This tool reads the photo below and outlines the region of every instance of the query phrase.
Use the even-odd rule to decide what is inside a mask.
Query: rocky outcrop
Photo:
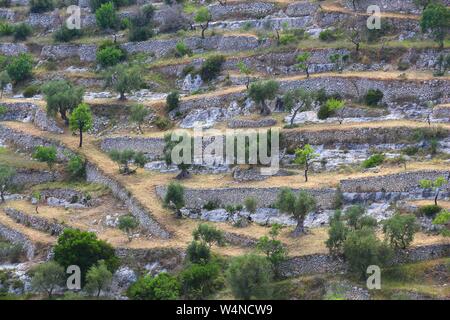
[[[276,125],[276,120],[272,118],[265,118],[267,119],[255,120],[244,120],[234,119],[229,121],[228,123],[228,127],[233,128],[251,128],[270,127]]]

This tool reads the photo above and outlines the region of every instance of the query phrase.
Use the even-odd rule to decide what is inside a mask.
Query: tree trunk
[[[295,229],[292,234],[295,237],[297,237],[305,233],[304,226],[304,217],[299,217],[297,221],[297,224]]]
[[[1,190],[0,192],[1,202],[5,202],[4,195],[4,190]]]
[[[440,190],[441,189],[437,188],[434,200],[435,204],[436,207],[438,204],[438,198]]]
[[[97,294],[97,299],[99,297],[101,292],[101,288],[99,288]]]
[[[125,93],[124,92],[120,92],[120,95],[119,100],[123,100],[121,101],[126,100]]]
[[[265,116],[269,115],[271,114],[271,110],[270,110],[265,102],[265,101],[264,99],[261,103],[261,114]]]
[[[307,65],[305,69],[307,79],[308,78],[310,77],[309,69],[309,66]]]
[[[142,127],[141,129],[141,125],[142,124],[138,123],[138,129],[141,135],[142,133],[143,135]]]
[[[82,148],[83,136],[83,130],[81,126],[80,125],[79,132],[80,136],[79,143],[79,148]]]
[[[180,173],[176,176],[176,179],[180,180],[189,178],[190,175],[188,170],[184,169],[182,169]]]
[[[309,166],[308,162],[306,162],[304,174],[305,178],[305,182],[308,182],[308,174]]]
[[[360,43],[356,43],[356,52],[359,52],[360,47]]]
[[[35,210],[37,214],[39,214],[38,209],[38,205],[36,205]]]

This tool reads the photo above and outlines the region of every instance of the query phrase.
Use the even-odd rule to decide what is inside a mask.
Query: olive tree
[[[208,8],[206,7],[202,7],[197,10],[197,11],[194,17],[194,21],[200,25],[201,29],[202,29],[201,34],[202,39],[206,38],[205,37],[205,31],[209,28],[209,24],[212,20],[212,16]]]
[[[251,99],[260,105],[260,113],[263,115],[271,115],[271,110],[267,105],[266,100],[270,100],[275,98],[277,93],[279,89],[279,83],[273,80],[267,80],[265,81],[259,81],[251,84],[248,90],[248,94]]]
[[[106,82],[106,86],[113,88],[119,95],[119,100],[126,100],[125,93],[130,93],[141,88],[143,83],[142,75],[139,66],[129,66],[125,64],[118,64],[105,72],[104,77]]]
[[[415,216],[411,214],[396,214],[383,222],[383,231],[385,235],[391,246],[397,249],[406,249],[410,245],[414,238],[414,234],[419,230],[416,220]]]
[[[85,103],[81,103],[74,109],[70,116],[69,121],[70,128],[72,131],[79,130],[79,147],[82,148],[83,138],[83,132],[85,132],[92,128],[93,124],[93,120],[92,113],[89,106]]]
[[[295,156],[294,163],[299,164],[297,165],[303,166],[304,170],[305,183],[306,182],[308,182],[308,173],[311,160],[317,157],[318,157],[318,155],[312,147],[308,144],[307,144],[302,148],[297,148],[295,151]]]
[[[149,110],[142,105],[142,104],[139,104],[132,106],[131,111],[130,120],[135,123],[137,124],[139,132],[143,135],[143,131],[141,127],[145,120],[145,119],[149,114]]]
[[[69,118],[67,114],[71,112],[74,109],[82,102],[84,93],[84,88],[76,86],[69,82],[65,80],[55,80],[49,82],[42,87],[42,91],[47,104],[47,114],[54,116],[59,113],[66,124],[69,124]]]
[[[63,267],[54,261],[50,261],[43,263],[39,264],[30,270],[32,276],[31,281],[31,285],[34,290],[40,292],[46,292],[49,298],[51,298],[53,293],[54,289],[60,286],[64,285],[65,279],[65,271]]]
[[[292,234],[295,237],[300,235],[305,232],[304,227],[304,221],[307,214],[315,210],[317,205],[314,197],[309,194],[305,191],[300,191],[297,197],[291,189],[287,188],[283,188],[280,192],[277,197],[276,206],[280,211],[291,215],[297,220],[297,224]]]
[[[441,176],[443,177],[439,177],[434,180],[430,180],[426,179],[420,180],[419,184],[421,188],[426,189],[430,189],[434,188],[435,189],[435,193],[434,202],[437,207],[438,203],[438,198],[442,187],[448,183],[448,180],[444,178],[446,177]]]
[[[444,49],[444,42],[445,38],[448,34],[450,27],[450,9],[446,6],[442,4],[436,3],[432,3],[427,6],[423,12],[421,17],[420,24],[422,31],[425,32],[430,31],[433,37],[438,44],[440,49]]]
[[[301,88],[290,90],[283,96],[283,103],[285,110],[291,112],[290,126],[293,127],[295,118],[297,116],[298,112],[303,111],[309,110],[311,107],[313,102],[313,98],[311,93]]]
[[[0,193],[1,201],[4,202],[5,200],[4,195],[6,191],[12,187],[13,178],[16,173],[15,169],[9,166],[5,165],[0,165]]]

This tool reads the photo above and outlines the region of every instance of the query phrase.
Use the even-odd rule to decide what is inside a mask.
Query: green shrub
[[[177,278],[172,276],[168,273],[162,272],[156,276],[152,277],[148,275],[140,278],[128,288],[127,292],[127,296],[131,299],[136,300],[175,300],[179,297],[180,293],[181,286]]]
[[[30,0],[30,11],[33,13],[41,13],[50,11],[54,9],[54,0]]]
[[[147,26],[143,26],[143,27],[131,25],[130,27],[129,34],[128,36],[130,41],[134,42],[145,41],[152,37],[153,37],[154,33],[152,28]]]
[[[33,154],[33,158],[41,162],[46,162],[50,170],[51,169],[52,169],[57,160],[57,151],[55,147],[53,146],[37,146],[34,153]]]
[[[255,213],[256,212],[257,204],[257,200],[253,197],[247,197],[244,202],[246,210],[251,213]]]
[[[66,24],[63,24],[58,30],[53,33],[53,37],[55,41],[60,42],[68,42],[72,40],[81,36],[83,32],[79,29],[73,28],[75,29],[69,29]]]
[[[330,29],[326,29],[322,31],[321,31],[319,35],[319,39],[323,41],[330,42],[338,40],[340,38],[340,34],[339,31]]]
[[[203,63],[200,69],[199,73],[202,79],[207,82],[212,80],[216,78],[220,73],[222,68],[222,66],[225,61],[225,57],[222,55],[214,55],[209,57],[203,62]]]
[[[187,248],[186,253],[186,258],[189,262],[197,264],[204,264],[208,263],[211,259],[211,251],[207,244],[199,241],[192,241]]]
[[[415,155],[419,152],[419,148],[416,146],[409,146],[402,149],[402,151],[403,153],[409,156],[411,156]]]
[[[367,159],[362,162],[362,167],[365,168],[372,168],[380,165],[384,162],[385,156],[382,154],[375,154],[373,155],[372,155]]]
[[[179,41],[176,45],[174,55],[177,57],[191,56],[192,55],[192,51],[183,41]]]
[[[24,23],[20,23],[14,27],[14,33],[13,31],[14,38],[16,41],[25,40],[32,34],[32,29],[29,25]]]
[[[168,112],[169,112],[178,108],[179,106],[179,99],[180,101],[179,93],[176,91],[172,91],[171,94],[170,92],[166,98],[166,107]]]
[[[177,183],[171,182],[168,187],[167,190],[166,194],[164,198],[164,203],[167,207],[168,206],[172,204],[176,209],[180,209],[181,208],[185,205],[184,194],[184,187],[181,185]]]
[[[378,89],[369,89],[365,97],[365,101],[366,105],[371,106],[377,106],[382,101],[384,94]]]
[[[83,281],[87,272],[92,266],[97,264],[100,260],[104,260],[109,271],[114,272],[117,268],[119,264],[119,261],[115,254],[114,248],[104,240],[99,240],[95,234],[96,233],[70,229],[65,229],[61,235],[60,235],[54,248],[54,260],[65,268],[71,265],[75,265],[80,266],[82,278]]]
[[[105,68],[116,65],[120,62],[125,60],[126,55],[122,48],[117,44],[110,41],[105,41],[100,45],[96,54],[96,60],[98,64]]]
[[[410,66],[409,62],[405,61],[406,60],[401,60],[400,62],[399,60],[398,66],[398,70],[403,71],[404,71],[410,68]]]
[[[167,117],[161,116],[157,116],[155,120],[153,122],[159,130],[160,130],[164,131],[169,129],[172,127],[172,123]]]
[[[77,155],[72,155],[69,159],[67,167],[68,171],[69,171],[70,177],[73,180],[84,179],[86,174],[86,163],[84,159],[81,156]]]
[[[406,249],[410,245],[414,238],[414,235],[419,229],[414,215],[406,215],[396,214],[383,222],[383,231],[391,246],[397,249]]]
[[[182,73],[182,75],[185,76],[189,74],[194,74],[195,72],[195,67],[192,65],[187,65],[183,68]]]
[[[16,83],[27,79],[32,76],[33,60],[31,55],[24,53],[22,53],[17,56],[11,58],[11,62],[7,65],[6,69],[11,79]]]
[[[26,87],[23,92],[23,96],[26,98],[30,98],[40,93],[40,88],[38,85],[34,84]]]
[[[14,34],[14,26],[6,22],[0,22],[0,36],[9,36]]]
[[[95,12],[96,21],[97,25],[98,26],[102,29],[116,29],[119,25],[119,20],[116,13],[116,10],[113,3],[112,2],[108,2],[101,5]]]
[[[222,285],[219,279],[220,271],[220,266],[216,263],[210,262],[206,264],[193,264],[189,265],[186,269],[181,272],[180,277],[182,284],[182,289],[184,296],[188,299],[205,299],[213,293],[222,286]]]
[[[418,211],[418,214],[421,216],[433,217],[441,211],[442,209],[440,206],[432,204],[433,205],[429,205],[421,206]]]
[[[12,244],[5,242],[0,241],[0,262],[4,262],[17,263],[19,262],[21,257],[23,254],[23,250],[22,246],[16,244]]]
[[[216,199],[212,200],[210,200],[204,204],[202,208],[206,210],[214,210],[220,208],[220,201]]]
[[[322,103],[318,111],[317,115],[320,120],[324,120],[328,118],[332,115],[332,112],[325,103],[323,105]]]

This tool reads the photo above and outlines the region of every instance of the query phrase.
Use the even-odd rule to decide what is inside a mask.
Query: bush
[[[153,122],[157,127],[160,130],[164,131],[170,129],[172,126],[172,124],[170,120],[166,117],[162,116],[158,116]]]
[[[227,271],[226,276],[227,281],[235,298],[239,299],[248,300],[252,298],[261,299],[268,298],[270,294],[270,283],[273,277],[271,266],[268,260],[264,257],[253,254],[248,254],[242,256],[236,257],[232,260]]]
[[[101,5],[95,12],[96,21],[97,25],[98,26],[102,29],[115,29],[117,28],[119,24],[119,20],[116,13],[116,10],[113,3],[112,2],[108,2]]]
[[[75,180],[84,179],[86,174],[86,163],[84,159],[81,156],[77,155],[72,155],[69,159],[68,163],[67,168],[69,172],[71,180]]]
[[[208,263],[211,259],[211,252],[208,246],[204,243],[197,241],[192,241],[188,247],[187,246],[186,254],[186,258],[189,262],[197,264],[204,264]]]
[[[436,205],[432,204],[434,205],[426,205],[419,208],[418,213],[421,216],[433,217],[441,211],[442,209],[440,206]]]
[[[384,162],[385,156],[382,154],[375,154],[373,155],[372,155],[367,159],[362,162],[362,167],[365,168],[372,168],[380,165]]]
[[[0,36],[8,36],[13,35],[14,31],[14,26],[6,22],[0,22]]]
[[[332,115],[332,111],[329,109],[327,104],[326,103],[322,103],[318,111],[317,115],[320,120],[324,120],[328,118]]]
[[[366,275],[367,266],[374,265],[382,266],[387,263],[391,257],[392,253],[388,246],[378,240],[373,229],[369,228],[364,228],[350,232],[345,241],[343,247],[344,251],[344,255],[349,264],[351,270],[359,274],[363,279]]]
[[[330,221],[330,227],[328,231],[328,238],[325,243],[331,254],[341,253],[343,246],[345,240],[346,240],[349,230],[341,219],[341,211],[336,211],[334,215]]]
[[[32,288],[36,291],[41,292],[46,292],[51,299],[54,288],[58,286],[63,286],[65,281],[65,269],[55,261],[50,261],[43,263],[37,265],[30,270],[30,274],[32,275],[31,284]]]
[[[17,56],[12,58],[10,63],[7,65],[6,69],[11,79],[16,83],[27,79],[32,76],[33,61],[31,55],[24,53],[22,53]]]
[[[32,34],[32,28],[28,25],[24,23],[20,23],[14,27],[14,33],[13,31],[14,38],[16,41],[25,40]]]
[[[340,36],[338,30],[326,29],[325,30],[321,31],[319,35],[319,39],[323,41],[329,42],[336,41]]]
[[[50,170],[53,166],[57,159],[57,151],[55,147],[53,146],[38,146],[33,154],[33,158],[41,162],[46,162]]]
[[[177,43],[175,49],[175,56],[178,57],[190,56],[192,55],[192,50],[182,41],[181,41]]]
[[[75,29],[69,29],[65,23],[58,29],[58,30],[53,33],[53,37],[55,41],[60,42],[68,42],[72,40],[81,36],[83,32],[79,29],[73,28]]]
[[[33,13],[41,13],[50,11],[54,9],[54,0],[30,0],[30,11]]]
[[[163,272],[154,277],[148,276],[140,278],[128,288],[127,292],[127,296],[131,299],[136,300],[175,300],[179,297],[180,293],[181,286],[177,278],[174,277],[167,273]]]
[[[247,197],[244,202],[246,210],[251,213],[255,213],[256,211],[257,205],[257,201],[256,199],[252,197]]]
[[[13,244],[12,244],[5,242],[0,241],[0,262],[3,262],[18,263],[23,253],[23,249],[21,245]]]
[[[382,101],[384,94],[378,89],[369,89],[365,97],[365,101],[366,105],[371,106],[378,106],[381,101]]]
[[[179,99],[180,101],[179,93],[176,91],[172,91],[171,94],[170,92],[166,98],[166,107],[168,112],[169,112],[178,108],[179,106]]]
[[[212,200],[210,200],[206,203],[203,205],[203,209],[208,210],[214,210],[220,208],[220,201],[216,199]]]
[[[126,59],[126,55],[122,48],[119,47],[119,45],[110,41],[105,41],[100,45],[96,54],[96,59],[97,63],[101,65],[104,68],[108,67],[113,66]]]
[[[173,205],[176,209],[180,209],[185,205],[184,194],[184,187],[178,183],[172,182],[168,186],[166,194],[164,198],[164,204],[167,206]]]
[[[152,28],[147,26],[142,27],[131,25],[128,36],[130,41],[134,42],[145,41],[152,37],[153,37],[154,33]]]
[[[118,266],[119,259],[115,255],[115,251],[113,247],[105,241],[97,239],[95,233],[71,229],[65,229],[62,234],[58,237],[57,243],[54,248],[54,260],[65,268],[71,265],[75,265],[79,266],[81,270],[82,280],[84,280],[85,275],[90,268],[95,265],[101,260],[104,260],[107,267],[110,272],[114,272]]]
[[[414,215],[404,215],[396,214],[389,219],[388,219],[383,222],[383,231],[389,242],[391,246],[397,249],[406,249],[410,245],[413,240],[415,232],[417,232],[419,228],[416,222],[416,219]]]
[[[23,96],[26,98],[30,98],[40,93],[40,87],[37,85],[33,84],[26,87],[23,92]]]
[[[222,66],[225,61],[225,57],[222,55],[214,55],[209,57],[203,62],[203,63],[200,69],[199,73],[202,79],[207,82],[212,80],[217,77],[220,73],[222,68]]]
[[[181,272],[180,277],[182,284],[182,289],[184,296],[188,299],[205,299],[215,291],[222,285],[218,280],[220,272],[220,267],[217,263],[211,262],[206,264],[195,264],[189,265],[186,269]]]

